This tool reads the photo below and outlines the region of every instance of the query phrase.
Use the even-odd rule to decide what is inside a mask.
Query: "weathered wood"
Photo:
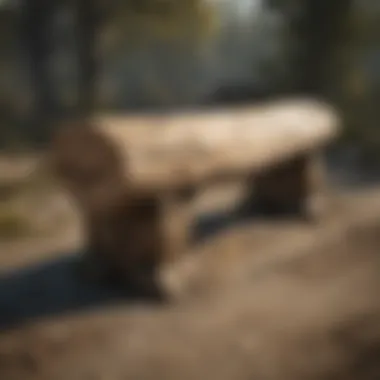
[[[162,245],[163,252],[162,254],[164,261],[169,263],[176,260],[179,254],[186,252],[190,243],[191,235],[191,227],[193,210],[192,207],[192,194],[170,193],[161,201],[161,219],[157,222],[161,225],[163,237]]]
[[[293,157],[297,154],[322,146],[337,134],[337,118],[329,107],[318,102],[297,100],[279,102],[258,107],[167,115],[97,118],[94,122],[94,127],[86,129],[76,126],[62,129],[61,134],[56,141],[57,159],[66,172],[84,181],[90,174],[92,181],[105,183],[106,179],[111,180],[111,176],[118,176],[132,188],[141,191],[164,189],[193,185],[206,179],[236,173],[244,173],[248,170],[257,170]]]
[[[279,102],[260,107],[256,107],[161,116],[98,118],[92,126],[75,125],[62,129],[56,137],[53,149],[53,156],[59,172],[68,185],[83,211],[87,212],[97,209],[107,209],[120,202],[120,199],[133,193],[150,193],[160,197],[163,192],[181,191],[190,188],[195,188],[203,182],[230,175],[234,176],[254,174],[293,159],[299,155],[307,155],[310,150],[316,151],[332,139],[338,132],[336,116],[329,107],[319,102],[296,100]]]
[[[156,268],[163,262],[171,262],[177,252],[182,253],[184,249],[183,245],[187,243],[186,235],[189,230],[187,212],[188,208],[183,204],[177,207],[178,200],[172,196],[160,197],[145,194],[121,197],[120,202],[112,207],[91,212],[86,216],[85,227],[87,233],[89,245],[81,267],[85,276],[91,280],[113,282],[120,286],[136,286],[149,295],[161,294],[160,285],[156,276]]]
[[[251,179],[250,191],[248,199],[244,204],[248,209],[253,208],[258,211],[266,214],[277,215],[298,215],[303,217],[308,220],[317,221],[327,212],[328,198],[328,191],[322,159],[320,152],[310,151],[268,168],[255,176],[254,174]]]
[[[330,108],[322,103],[304,100],[295,100],[272,103],[267,106],[169,115],[114,118],[99,118],[90,125],[73,125],[62,129],[57,135],[53,145],[53,159],[56,169],[71,191],[87,221],[89,239],[95,253],[87,258],[91,261],[98,260],[100,269],[111,268],[123,277],[133,277],[145,267],[154,268],[165,262],[172,261],[187,250],[191,223],[192,198],[197,188],[213,181],[233,177],[252,178],[256,182],[256,195],[265,203],[271,203],[276,207],[293,204],[307,205],[315,187],[312,180],[313,154],[333,138],[337,132],[337,118]],[[93,263],[89,266],[93,273]]]

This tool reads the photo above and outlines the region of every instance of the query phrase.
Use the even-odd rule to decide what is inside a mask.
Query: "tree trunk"
[[[323,86],[326,81],[329,68],[332,62],[334,52],[344,31],[348,14],[353,3],[353,0],[307,0],[299,18],[295,23],[294,30],[300,39],[300,48],[295,69],[299,74],[295,84],[296,90],[302,93],[308,93],[317,94],[323,91]]]

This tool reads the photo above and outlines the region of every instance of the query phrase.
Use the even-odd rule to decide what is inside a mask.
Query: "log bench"
[[[91,269],[95,273],[119,273],[121,278],[144,278],[150,278],[159,264],[171,262],[188,249],[193,216],[192,205],[198,192],[203,188],[218,181],[237,179],[246,181],[250,190],[242,206],[248,210],[253,201],[267,211],[291,211],[316,219],[323,208],[323,193],[325,189],[320,151],[338,134],[338,119],[332,109],[325,104],[313,100],[297,99],[273,102],[263,106],[203,111],[161,115],[97,117],[89,123],[74,123],[59,130],[52,146],[52,163],[57,173],[76,201],[86,227],[90,245]]]

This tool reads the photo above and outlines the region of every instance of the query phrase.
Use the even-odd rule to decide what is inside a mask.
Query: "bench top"
[[[194,184],[200,181],[227,174],[245,173],[249,170],[256,170],[294,156],[299,153],[321,147],[337,135],[339,120],[332,107],[317,101],[305,99],[296,99],[273,102],[258,106],[217,109],[198,112],[186,112],[163,115],[139,115],[98,116],[93,120],[97,134],[107,141],[123,163],[131,185],[139,189],[166,188]],[[75,129],[70,143],[66,142],[71,160],[77,163],[83,158],[90,143],[90,138],[75,139]],[[102,154],[99,148],[93,149],[96,161],[100,163]]]

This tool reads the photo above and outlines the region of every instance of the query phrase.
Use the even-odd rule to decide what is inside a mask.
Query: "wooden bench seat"
[[[112,262],[123,273],[135,273],[135,268],[143,265],[152,268],[163,262],[175,260],[177,256],[188,249],[189,236],[192,219],[192,202],[201,188],[213,183],[233,178],[247,181],[251,190],[248,198],[243,205],[248,209],[253,199],[267,210],[296,210],[313,216],[320,207],[324,183],[319,151],[338,134],[338,118],[330,107],[317,101],[300,99],[279,101],[255,107],[199,111],[166,115],[156,115],[96,117],[90,125],[75,124],[59,130],[53,144],[52,159],[57,172],[71,192],[84,217],[91,244],[100,257],[107,256],[105,262]]]

